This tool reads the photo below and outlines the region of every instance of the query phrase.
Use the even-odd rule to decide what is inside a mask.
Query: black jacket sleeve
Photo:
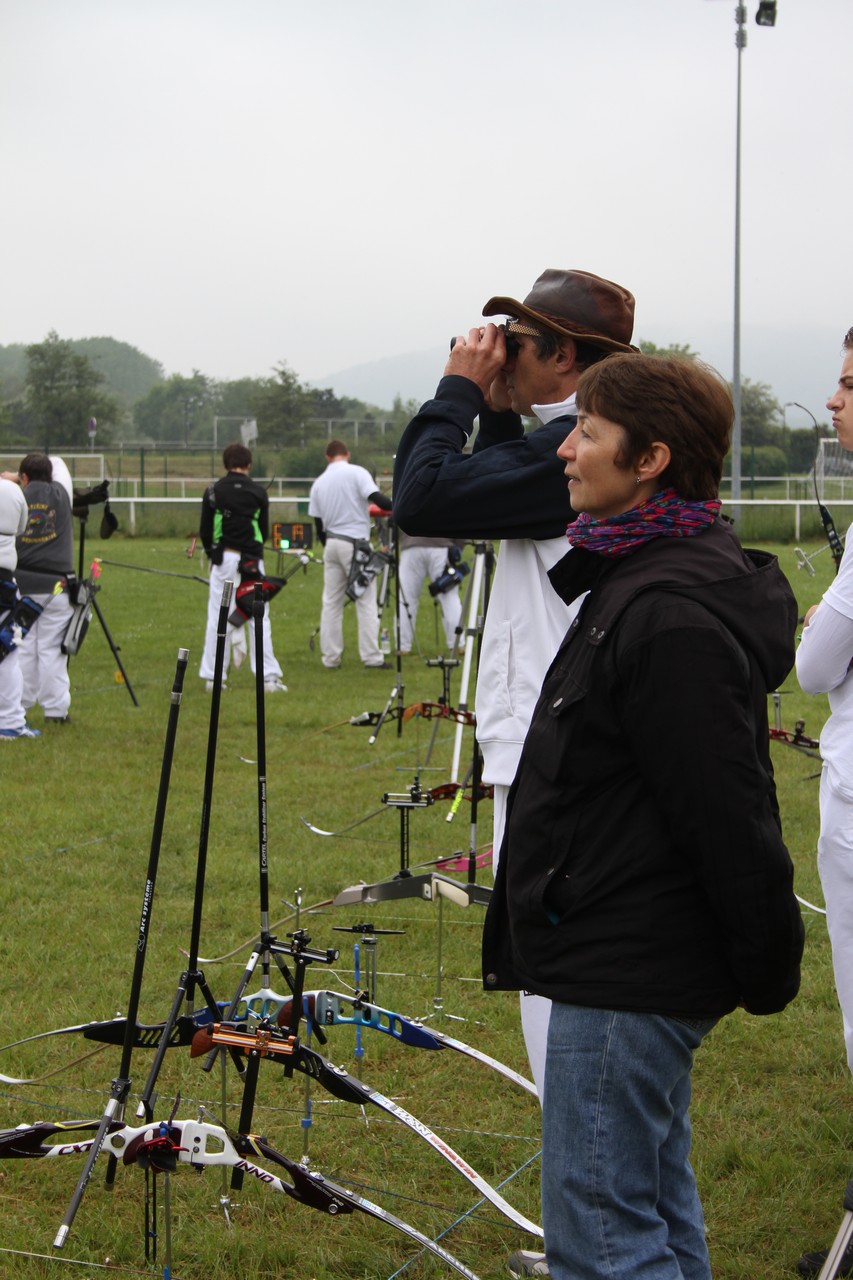
[[[215,500],[212,484],[206,490],[201,502],[201,508],[199,530],[199,539],[208,555],[213,545],[213,535]]]
[[[269,517],[269,499],[267,491],[258,485],[259,494],[258,525],[262,543],[268,542],[270,534]]]
[[[454,375],[441,379],[434,399],[425,403],[403,433],[396,457],[393,494],[395,519],[400,528],[413,535],[470,538],[548,538],[560,536],[573,518],[562,464],[555,452],[571,428],[574,418],[563,418],[525,435],[518,415],[493,413],[486,408],[481,391],[471,380]],[[481,421],[477,441],[470,456],[462,453],[478,413]]]

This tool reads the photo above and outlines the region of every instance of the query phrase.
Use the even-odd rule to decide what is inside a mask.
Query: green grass
[[[207,593],[202,584],[105,565],[98,600],[140,703],[133,707],[97,619],[72,667],[73,722],[36,740],[2,744],[0,786],[5,816],[0,945],[0,1043],[75,1022],[111,1017],[126,1008],[151,841],[177,650],[191,649],[178,725],[140,1009],[141,1021],[161,1021],[170,1007],[190,943],[211,701],[198,677]],[[265,699],[271,914],[280,939],[295,925],[290,906],[298,896],[314,948],[340,947],[335,966],[312,965],[308,985],[351,989],[355,934],[335,931],[361,922],[405,932],[379,937],[378,1003],[431,1022],[526,1071],[514,995],[483,994],[478,981],[481,910],[412,899],[366,907],[309,909],[349,884],[392,876],[399,866],[400,820],[381,796],[406,790],[420,767],[425,787],[448,780],[455,731],[423,719],[387,723],[371,747],[368,729],[349,726],[349,717],[385,706],[394,685],[394,671],[366,672],[357,659],[354,612],[346,613],[347,654],[341,671],[326,672],[308,641],[319,620],[322,572],[314,565],[294,576],[272,604],[274,641],[290,692]],[[765,1020],[738,1013],[723,1022],[700,1053],[694,1076],[695,1164],[707,1214],[713,1269],[718,1280],[784,1275],[803,1249],[828,1244],[836,1232],[850,1166],[850,1089],[823,917],[809,911],[802,994],[783,1015]],[[435,1152],[377,1110],[370,1115],[313,1091],[312,1125],[305,1129],[305,1081],[263,1064],[254,1126],[293,1159],[307,1151],[313,1165],[435,1236],[468,1213],[442,1242],[486,1280],[504,1276],[506,1254],[533,1243],[489,1206]],[[252,1183],[241,1191],[230,1231],[218,1206],[222,1177],[180,1166],[171,1179],[173,1274],[183,1280],[232,1277],[389,1277],[405,1264],[412,1278],[452,1274],[402,1236],[360,1215],[331,1220]],[[538,1107],[525,1093],[461,1055],[412,1050],[375,1033],[365,1033],[362,1078],[425,1120],[494,1184],[515,1175],[503,1192],[522,1212],[537,1219]],[[230,674],[221,706],[201,942],[204,973],[218,999],[231,997],[260,928],[255,697],[248,666]],[[71,1036],[40,1040],[0,1053],[0,1072],[17,1077],[68,1069],[33,1086],[0,1085],[0,1125],[100,1117],[122,1054],[114,1047],[87,1058],[91,1042]],[[90,1267],[0,1252],[0,1276],[55,1277],[66,1272],[95,1278],[97,1262],[143,1271],[143,1173],[120,1166],[114,1190],[107,1190],[99,1160],[62,1255]],[[0,1163],[0,1248],[48,1256],[83,1164],[83,1156]],[[818,762],[783,745],[773,745],[782,811],[801,896],[822,903],[815,865]],[[168,1052],[159,1080],[163,1115],[180,1090],[180,1117],[190,1118],[201,1100],[221,1115],[221,1082],[183,1049]],[[449,824],[446,801],[410,814],[411,864],[469,846],[469,805]],[[90,534],[90,553],[170,572],[199,572],[185,554],[186,539],[100,541]],[[792,674],[782,691],[784,724],[804,717],[808,734],[820,736],[827,700],[803,696]],[[833,569],[828,553],[815,558],[816,578],[798,572],[792,547],[778,550],[803,607],[819,598]],[[403,702],[436,701],[442,691],[440,672],[407,658]],[[324,1056],[357,1072],[354,1034],[332,1027]],[[424,657],[439,651],[433,603],[425,594],[418,626]],[[335,830],[377,809],[382,813],[338,840],[312,836],[299,817]],[[238,1123],[240,1087],[232,1069],[226,1077],[227,1122]],[[151,1058],[134,1053],[131,1115]],[[491,835],[491,804],[480,806],[480,841]],[[470,732],[465,732],[463,771],[470,755]]]

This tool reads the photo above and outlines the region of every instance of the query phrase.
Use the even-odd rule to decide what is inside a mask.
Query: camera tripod
[[[84,571],[85,559],[85,537],[88,509],[78,516],[80,528],[76,593],[72,598],[73,616],[63,644],[63,652],[70,657],[78,652],[86,635],[93,611],[97,618],[115,660],[122,680],[134,705],[139,706],[138,701],[120,656],[119,649],[111,634],[96,596],[100,589],[95,568],[91,568],[87,576]]]

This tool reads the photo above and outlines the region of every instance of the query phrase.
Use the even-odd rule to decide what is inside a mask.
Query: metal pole
[[[737,60],[736,164],[735,189],[734,302],[733,335],[733,394],[734,418],[731,451],[731,500],[734,505],[741,499],[741,459],[742,437],[740,343],[740,276],[741,272],[740,255],[741,227],[741,126],[742,104],[742,52],[748,42],[744,25],[746,20],[746,4],[738,4],[735,11]]]

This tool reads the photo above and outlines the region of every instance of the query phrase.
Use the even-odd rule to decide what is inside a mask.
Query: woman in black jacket
[[[694,1052],[716,1021],[739,1005],[758,1015],[780,1011],[797,993],[804,930],[792,888],[793,868],[782,837],[769,751],[767,695],[793,667],[796,605],[774,557],[744,550],[719,514],[718,490],[733,418],[729,390],[714,372],[691,360],[616,355],[584,372],[578,388],[579,421],[560,448],[576,521],[568,527],[571,549],[550,574],[554,587],[566,601],[589,593],[547,674],[510,796],[507,829],[484,933],[483,970],[486,989],[521,988],[552,998],[543,1114],[543,1226],[552,1280],[710,1280],[703,1216],[690,1163],[690,1076]]]

